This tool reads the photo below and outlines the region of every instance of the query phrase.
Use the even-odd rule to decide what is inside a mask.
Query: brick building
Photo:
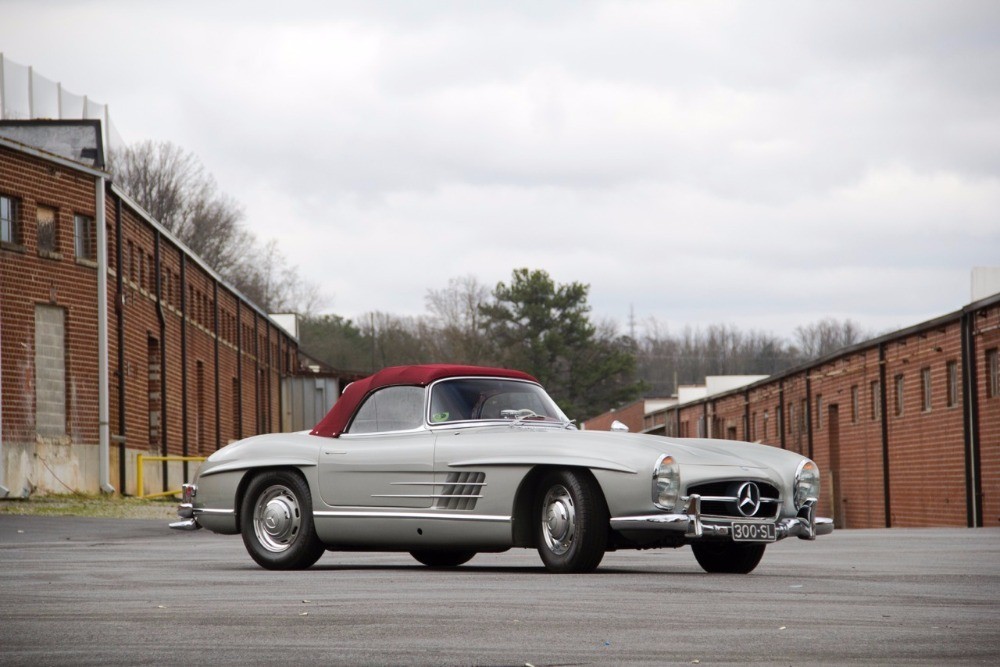
[[[281,379],[298,368],[297,340],[224,281],[114,185],[105,173],[99,121],[4,121],[0,126],[0,495],[103,490],[136,494],[136,455],[204,456],[237,438],[280,429],[283,411]],[[165,462],[144,469],[145,493],[175,488],[188,476],[187,463]]]
[[[643,430],[645,415],[661,410],[676,403],[676,399],[650,398],[634,401],[624,406],[610,411],[581,423],[581,428],[585,430],[610,430],[615,421],[619,422],[628,428],[630,432],[637,432]]]
[[[848,348],[810,364],[730,391],[645,414],[643,432],[678,437],[713,437],[751,441],[792,450],[813,458],[824,473],[820,513],[834,517],[838,527],[858,528],[924,526],[1000,526],[1000,294],[971,304],[960,311]]]

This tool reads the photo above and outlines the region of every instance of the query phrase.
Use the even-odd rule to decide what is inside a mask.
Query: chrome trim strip
[[[410,499],[423,498],[431,499],[434,498],[483,498],[483,495],[475,495],[471,494],[465,495],[443,494],[374,494],[369,497],[376,498],[412,498]]]
[[[491,522],[511,522],[511,516],[491,515],[479,515],[432,513],[384,512],[347,510],[341,511],[313,511],[314,516],[324,518],[376,518],[438,520],[472,521]]]
[[[720,496],[701,496],[701,501],[728,502],[738,502],[738,497]],[[760,497],[760,503],[780,504],[782,502],[780,498],[774,498]],[[687,500],[685,496],[682,500]]]
[[[220,509],[198,508],[194,508],[193,511],[194,515],[203,514],[233,515],[235,514],[235,510],[231,509]]]
[[[524,467],[536,465],[553,465],[552,457],[546,457],[539,455],[526,455],[524,456],[496,456],[488,458],[469,459],[451,462],[447,464],[449,468],[507,466],[513,466]],[[609,470],[637,475],[637,470],[621,464],[602,459],[587,457],[573,457],[574,462],[569,465]]]
[[[487,482],[391,482],[390,485],[421,486],[486,486]]]

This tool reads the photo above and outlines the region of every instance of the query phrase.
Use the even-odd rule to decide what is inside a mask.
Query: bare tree
[[[371,367],[373,371],[383,367],[408,364],[425,363],[431,360],[425,318],[397,316],[382,312],[375,311],[359,317],[359,329],[371,346]]]
[[[482,326],[481,306],[487,303],[491,291],[471,274],[463,277],[450,279],[446,288],[438,290],[428,290],[425,300],[426,305],[431,314],[431,325],[435,331],[432,341],[435,355],[439,358],[458,362],[476,364],[488,360],[490,348]]]
[[[795,341],[799,354],[805,359],[815,359],[823,357],[845,347],[849,347],[872,337],[872,333],[863,329],[855,322],[849,319],[841,322],[833,318],[827,318],[813,324],[797,327],[795,331]]]
[[[675,392],[678,384],[700,384],[707,375],[734,374],[772,374],[786,370],[801,360],[795,348],[773,334],[757,331],[743,331],[731,325],[712,325],[703,330],[686,327],[679,335],[672,335],[654,319],[645,325],[645,337],[639,342],[638,357],[639,375],[650,389],[649,395],[668,396]]]
[[[233,198],[218,191],[215,181],[195,155],[170,142],[143,141],[111,156],[109,167],[114,179],[142,208],[244,295],[268,311],[307,311],[317,306],[318,289],[303,282],[294,267],[289,266],[273,240],[261,247],[255,237],[244,225],[244,208]]]

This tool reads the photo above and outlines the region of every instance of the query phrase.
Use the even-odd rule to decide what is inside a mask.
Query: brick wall
[[[586,421],[583,426],[587,430],[609,431],[612,424],[616,420],[628,426],[630,432],[637,433],[641,432],[644,426],[645,406],[645,400],[640,400]]]
[[[969,525],[971,509],[968,498],[974,495],[983,526],[1000,526],[1000,396],[990,396],[988,358],[990,350],[1000,350],[1000,305],[990,304],[894,334],[810,366],[729,393],[673,407],[646,417],[646,424],[661,424],[660,434],[698,437],[698,424],[706,418],[714,437],[753,441],[794,451],[813,458],[821,468],[823,484],[820,514],[834,517],[839,527],[856,528]],[[975,391],[966,397],[965,361],[962,342],[964,317],[970,322],[975,370]],[[967,467],[974,464],[982,496],[969,488]],[[980,457],[972,464],[968,442],[976,441]],[[975,424],[967,423],[965,406],[975,415]],[[748,429],[741,426],[748,410]]]
[[[215,277],[110,189],[106,201],[109,274],[108,287],[109,317],[110,425],[116,440],[112,445],[111,485],[135,494],[135,458],[137,453],[203,456],[239,437],[280,429],[280,383],[283,358],[286,368],[295,349],[295,341]],[[73,215],[80,214],[96,219],[95,175],[0,145],[0,194],[18,201],[20,229],[16,243],[0,245],[0,315],[2,322],[3,434],[5,485],[16,495],[22,488],[38,492],[97,491],[95,475],[80,475],[80,470],[96,470],[94,447],[98,444],[97,263],[75,258]],[[65,435],[39,436],[36,420],[38,396],[52,397],[37,385],[35,308],[64,313],[65,391]],[[56,210],[56,252],[39,252],[36,213],[40,205]],[[62,463],[51,471],[36,463],[39,442],[45,445]],[[147,492],[161,491],[163,465],[146,468]],[[183,480],[182,464],[169,464],[168,486],[175,489]],[[125,459],[120,458],[118,439],[123,439]],[[123,384],[124,403],[119,400],[119,381]],[[49,379],[53,370],[50,364],[42,375]]]
[[[961,361],[961,338],[960,323],[954,323],[900,338],[885,344],[887,405],[891,522],[893,526],[967,525],[964,433],[960,393],[958,405],[946,408],[944,385],[945,371],[948,360]],[[924,368],[929,371],[931,404],[924,406],[923,387]],[[934,491],[928,494],[929,485]]]
[[[78,489],[73,467],[80,467],[70,448],[77,444],[97,442],[96,264],[75,259],[73,215],[80,214],[95,218],[95,177],[49,161],[0,147],[0,194],[16,200],[18,211],[18,230],[13,243],[0,244],[0,316],[2,320],[2,376],[4,467],[7,479],[0,482],[13,493],[33,490],[66,492]],[[64,429],[55,429],[47,422],[38,434],[36,416],[36,398],[40,390],[45,397],[51,387],[37,386],[39,370],[36,366],[36,306],[62,313],[65,417]],[[55,210],[54,250],[39,249],[37,217],[39,206]],[[97,491],[96,480],[81,490]]]

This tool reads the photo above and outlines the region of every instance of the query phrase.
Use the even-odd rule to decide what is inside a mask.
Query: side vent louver
[[[477,500],[481,495],[482,489],[485,485],[485,472],[462,472],[460,473],[449,473],[441,491],[436,501],[435,507],[439,509],[456,510],[473,510]]]

